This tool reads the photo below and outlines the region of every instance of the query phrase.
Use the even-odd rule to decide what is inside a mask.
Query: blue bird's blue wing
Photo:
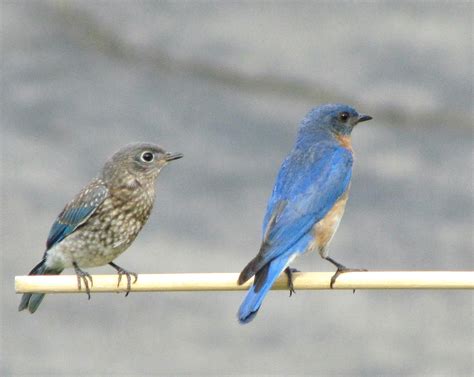
[[[268,204],[263,226],[263,235],[262,245],[258,255],[249,265],[249,269],[243,274],[242,278],[249,278],[269,262],[291,251],[291,247],[310,231],[315,224],[322,219],[349,187],[352,171],[352,154],[347,150],[338,146],[330,145],[318,145],[310,150],[303,151],[295,150],[287,158],[282,165],[271,197]]]
[[[96,210],[108,195],[108,191],[105,185],[99,180],[94,180],[87,186],[69,203],[66,206],[53,224],[48,237],[46,245],[46,250],[49,250],[53,246],[61,241],[66,237],[73,232],[89,218]]]

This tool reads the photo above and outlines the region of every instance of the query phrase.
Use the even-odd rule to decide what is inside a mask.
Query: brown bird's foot
[[[137,283],[136,282],[138,278],[138,274],[137,273],[128,271],[110,261],[109,265],[110,265],[117,270],[118,276],[118,280],[117,287],[119,287],[121,280],[123,275],[125,275],[127,279],[127,291],[125,295],[125,297],[127,297],[131,290],[131,276],[135,277],[133,283]]]
[[[288,280],[288,283],[289,295],[291,298],[292,294],[296,294],[293,283],[293,273],[297,272],[301,272],[300,271],[294,268],[287,267],[284,271],[287,276]]]
[[[85,286],[85,290],[88,296],[89,301],[91,297],[90,294],[90,289],[93,285],[93,281],[92,276],[88,273],[80,269],[76,262],[73,262],[73,266],[77,277],[78,287],[79,290],[82,290],[81,281],[83,281]],[[89,284],[89,280],[90,282],[90,287]]]
[[[337,267],[337,271],[335,273],[331,278],[330,284],[330,288],[333,289],[333,286],[338,276],[342,274],[342,273],[351,272],[365,272],[368,270],[364,269],[358,269],[348,268],[329,257],[324,258],[333,264]],[[353,289],[353,293],[355,293],[355,289]]]

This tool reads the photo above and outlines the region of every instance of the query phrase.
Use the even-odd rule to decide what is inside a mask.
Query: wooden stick
[[[339,275],[333,289],[474,289],[474,271],[371,271],[369,272],[350,272]],[[175,274],[140,274],[136,283],[132,284],[131,291],[136,292],[175,291],[235,291],[248,289],[252,280],[241,286],[237,285],[238,273],[177,273]],[[76,293],[85,292],[78,290],[76,275],[38,275],[34,276],[15,276],[15,288],[17,293]],[[328,289],[333,272],[299,272],[293,274],[295,290],[305,290]],[[126,280],[123,276],[120,286],[117,287],[118,275],[94,275],[91,292],[126,292]],[[272,289],[281,290],[288,289],[288,280],[284,274],[277,279]]]

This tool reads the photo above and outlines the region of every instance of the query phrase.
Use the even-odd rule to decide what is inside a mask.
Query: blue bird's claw
[[[288,282],[289,296],[290,297],[293,295],[291,294],[296,294],[293,283],[293,273],[300,272],[300,271],[294,268],[287,267],[284,271],[288,278]]]
[[[333,264],[337,267],[337,269],[335,273],[331,278],[330,283],[330,288],[333,289],[333,286],[338,276],[343,273],[350,272],[365,272],[368,270],[366,269],[360,269],[348,268],[329,257],[324,258]],[[353,289],[353,293],[355,293],[355,289]]]

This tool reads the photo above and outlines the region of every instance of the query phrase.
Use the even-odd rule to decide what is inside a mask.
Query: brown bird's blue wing
[[[53,224],[48,237],[46,245],[46,250],[49,250],[53,246],[61,241],[66,237],[77,229],[81,225],[86,222],[89,217],[93,214],[106,198],[108,194],[108,189],[102,181],[96,179],[88,185],[69,203],[66,206]]]

